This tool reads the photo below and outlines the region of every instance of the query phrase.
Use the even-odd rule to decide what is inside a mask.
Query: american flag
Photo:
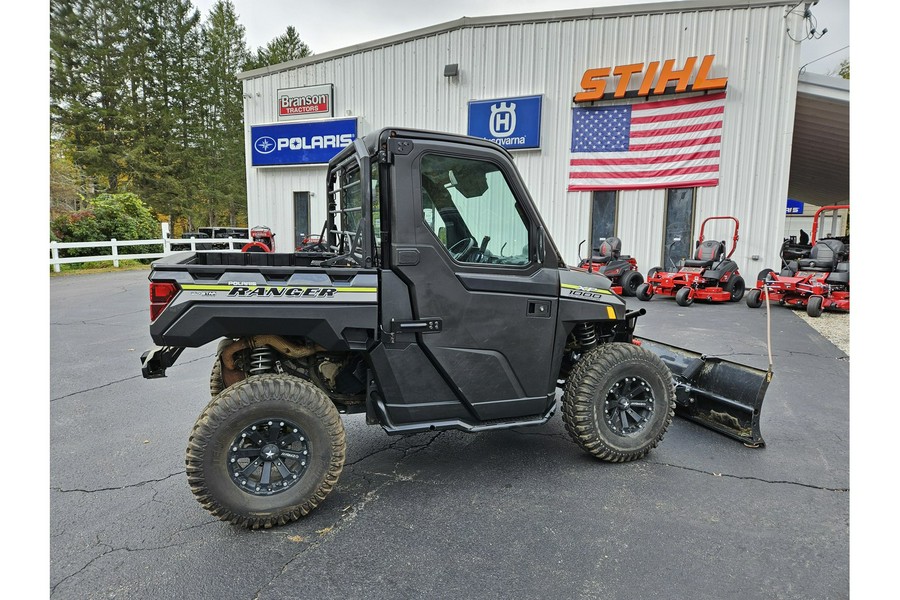
[[[714,186],[718,184],[718,177],[725,92],[682,99],[602,107],[574,108],[568,186],[568,191],[645,189],[674,187]]]

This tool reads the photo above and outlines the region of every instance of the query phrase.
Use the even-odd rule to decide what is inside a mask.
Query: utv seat
[[[840,240],[834,239],[824,239],[817,241],[811,250],[808,258],[803,258],[799,260],[799,266],[802,270],[825,271],[832,271],[836,269],[839,259],[844,253],[844,245]]]
[[[724,242],[713,240],[705,240],[697,249],[695,259],[691,260],[684,260],[684,267],[695,267],[708,268],[712,267],[714,263],[722,260],[725,254],[725,246]]]
[[[612,236],[606,238],[601,244],[597,254],[592,255],[591,262],[597,264],[604,264],[610,261],[619,259],[621,254],[621,240],[616,237]]]

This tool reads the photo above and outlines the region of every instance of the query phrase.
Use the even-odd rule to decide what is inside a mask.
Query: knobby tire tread
[[[562,400],[562,415],[565,426],[570,436],[585,451],[602,460],[610,462],[626,462],[643,458],[661,441],[674,416],[675,404],[674,400],[675,394],[674,382],[668,377],[669,384],[667,409],[663,424],[659,432],[640,448],[633,451],[623,452],[608,445],[598,432],[594,417],[595,394],[602,385],[604,374],[617,365],[638,357],[654,367],[669,373],[663,362],[655,355],[634,345],[625,343],[609,343],[595,348],[584,355],[568,378]]]
[[[251,529],[268,528],[293,522],[306,515],[318,506],[335,487],[343,468],[346,451],[345,433],[340,415],[334,405],[325,394],[307,382],[295,377],[284,375],[262,375],[248,378],[230,387],[211,401],[204,410],[196,422],[189,438],[185,461],[189,486],[199,503],[212,514],[221,520]],[[322,423],[330,440],[331,456],[327,472],[311,495],[297,505],[285,508],[270,515],[250,516],[238,514],[221,504],[210,492],[202,464],[203,456],[215,431],[230,417],[261,402],[257,395],[257,388],[267,398],[287,399],[292,402],[304,404]]]

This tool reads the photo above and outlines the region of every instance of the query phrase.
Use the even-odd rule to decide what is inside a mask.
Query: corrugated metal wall
[[[576,261],[578,243],[589,235],[590,192],[566,192],[566,169],[570,139],[572,101],[585,69],[675,58],[681,65],[688,56],[716,55],[712,77],[728,77],[719,186],[697,190],[694,238],[705,216],[732,215],[741,221],[741,238],[734,256],[749,282],[762,267],[777,266],[783,235],[800,47],[785,34],[786,27],[799,28],[799,22],[785,20],[786,4],[607,17],[567,17],[555,20],[466,26],[244,80],[248,158],[250,125],[276,122],[276,91],[281,88],[334,83],[335,117],[358,116],[360,136],[388,125],[467,133],[467,101],[543,94],[542,149],[512,152],[557,244],[570,264]],[[311,222],[315,233],[324,221],[324,167],[250,168],[248,159],[249,225],[266,224],[277,230],[280,250],[287,250],[293,238],[293,191],[311,191]],[[617,229],[624,251],[637,257],[642,273],[662,262],[666,190],[620,192]],[[443,77],[444,64],[459,63],[460,77],[450,79]],[[725,239],[729,232],[712,229],[706,235]]]

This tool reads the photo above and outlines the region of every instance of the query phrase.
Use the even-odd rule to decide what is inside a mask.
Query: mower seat
[[[620,257],[621,247],[621,240],[616,237],[612,236],[607,238],[600,244],[599,253],[592,256],[591,261],[596,264],[604,264],[612,260],[616,260]]]
[[[721,260],[725,254],[725,246],[724,242],[713,240],[705,240],[697,249],[695,259],[691,260],[684,260],[684,267],[696,267],[707,268],[712,267],[714,263]]]
[[[839,262],[837,265],[835,270],[829,273],[826,279],[826,282],[832,285],[841,285],[849,287],[850,281],[849,262]]]
[[[840,240],[834,239],[825,239],[817,241],[811,250],[809,257],[800,259],[799,264],[800,268],[804,270],[827,271],[835,270],[840,256],[844,254],[844,245]]]

